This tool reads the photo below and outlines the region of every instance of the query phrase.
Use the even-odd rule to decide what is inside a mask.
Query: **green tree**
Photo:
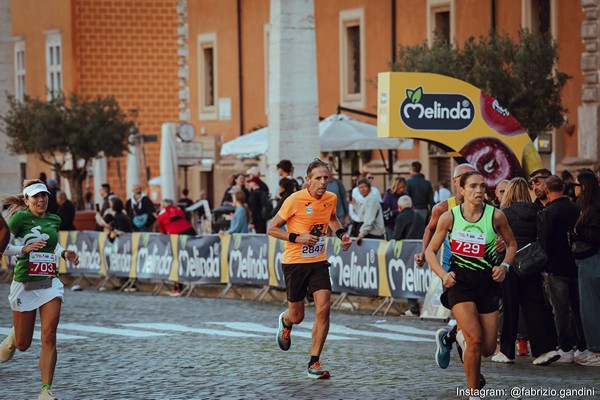
[[[398,61],[390,64],[392,71],[437,73],[463,80],[487,92],[515,116],[533,140],[541,133],[553,128],[559,128],[563,123],[563,114],[567,111],[561,103],[561,92],[570,76],[558,70],[558,51],[556,42],[547,34],[532,33],[526,30],[521,30],[517,42],[507,35],[501,35],[494,31],[488,37],[469,38],[461,48],[456,43],[452,45],[437,37],[430,47],[425,43],[420,45],[400,47]]]
[[[83,208],[83,183],[87,176],[88,165],[93,159],[103,155],[109,157],[120,157],[127,149],[128,139],[131,134],[138,131],[133,120],[135,112],[126,113],[120,109],[118,102],[113,96],[91,98],[79,96],[73,93],[66,98],[62,96],[46,101],[26,96],[23,102],[19,101],[13,96],[8,95],[9,109],[1,118],[4,123],[1,128],[9,139],[9,149],[16,153],[37,155],[41,161],[51,166],[53,170],[69,181],[72,192],[72,200],[78,209]]]

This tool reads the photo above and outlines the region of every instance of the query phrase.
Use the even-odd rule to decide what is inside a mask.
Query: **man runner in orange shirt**
[[[307,188],[294,193],[284,201],[283,205],[272,221],[268,231],[270,236],[286,241],[284,251],[282,264],[287,291],[288,309],[280,314],[277,335],[278,346],[284,351],[290,350],[291,342],[291,331],[293,324],[300,324],[304,318],[304,299],[308,293],[314,296],[316,316],[312,332],[311,358],[308,365],[308,377],[315,379],[329,379],[330,373],[322,368],[319,359],[329,328],[331,285],[328,262],[326,256],[326,233],[328,225],[341,241],[341,248],[346,251],[351,244],[351,240],[345,233],[336,215],[337,196],[326,189],[330,176],[329,164],[317,159],[308,165],[306,180]],[[287,224],[287,231],[280,227]]]

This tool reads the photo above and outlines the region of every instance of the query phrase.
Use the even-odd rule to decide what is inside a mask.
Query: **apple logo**
[[[522,168],[517,158],[511,149],[499,139],[494,137],[481,137],[470,140],[460,151],[461,155],[482,174],[486,185],[486,190],[489,196],[493,197],[493,192],[497,184],[500,180],[507,179],[522,175]]]
[[[525,133],[525,131],[518,121],[506,109],[501,106],[499,102],[486,92],[481,91],[480,98],[480,105],[482,117],[486,124],[500,134],[504,135],[513,136]]]

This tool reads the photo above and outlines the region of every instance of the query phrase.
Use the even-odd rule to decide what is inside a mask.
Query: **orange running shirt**
[[[303,234],[310,231],[316,226],[319,230],[325,234],[332,216],[336,213],[337,196],[331,192],[325,192],[321,199],[316,199],[310,195],[307,189],[303,189],[292,194],[286,199],[278,213],[279,216],[286,221],[287,231],[291,233]],[[294,264],[311,263],[326,260],[326,252],[325,245],[327,236],[323,235],[315,246],[310,246],[298,243],[293,243],[286,240],[282,262],[285,264]]]

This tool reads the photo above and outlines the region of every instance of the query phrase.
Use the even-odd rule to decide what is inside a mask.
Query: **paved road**
[[[288,399],[457,399],[457,387],[464,388],[464,374],[455,352],[450,367],[441,371],[433,361],[433,334],[441,323],[405,317],[376,317],[336,311],[332,315],[332,328],[321,359],[331,372],[332,380],[315,382],[305,376],[310,347],[310,329],[315,310],[308,308],[306,321],[292,331],[292,349],[285,354],[277,348],[274,336],[281,305],[248,301],[205,298],[174,298],[137,293],[98,292],[89,289],[82,292],[66,292],[58,339],[59,357],[53,390],[64,399]],[[485,388],[508,391],[487,398],[510,398],[510,387],[568,389],[595,386],[595,394],[600,397],[600,370],[573,365],[553,365],[549,367],[533,367],[530,357],[519,357],[515,365],[500,365],[485,361],[483,368],[489,385]],[[12,361],[0,365],[0,399],[35,399],[40,386],[38,363],[40,346],[39,335],[28,352],[16,354]],[[11,312],[7,304],[8,284],[0,284],[0,335],[5,336],[12,324]],[[522,398],[549,398],[541,395]],[[585,398],[580,395],[564,398]]]

